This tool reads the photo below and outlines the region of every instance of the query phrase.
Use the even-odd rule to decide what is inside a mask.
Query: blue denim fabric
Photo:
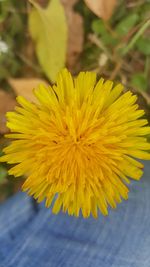
[[[145,166],[145,173],[140,182],[133,181],[130,186],[129,200],[121,202],[116,210],[110,210],[108,218],[100,215],[97,221],[91,217],[87,219],[71,217],[65,214],[61,213],[57,215],[53,215],[50,209],[46,209],[43,204],[39,206],[39,210],[37,213],[33,208],[32,200],[25,193],[19,193],[0,206],[0,267],[150,267],[150,179],[149,175],[150,169],[148,162]]]

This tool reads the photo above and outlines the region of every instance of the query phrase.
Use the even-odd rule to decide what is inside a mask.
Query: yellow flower
[[[120,83],[113,88],[113,82],[100,79],[96,84],[96,73],[82,72],[73,80],[71,74],[65,69],[58,75],[57,84],[52,87],[41,86],[33,92],[38,99],[38,103],[31,103],[19,95],[17,99],[20,106],[16,107],[15,112],[7,112],[8,121],[7,125],[11,131],[6,137],[14,139],[10,145],[4,149],[5,155],[0,159],[11,164],[18,164],[9,169],[9,174],[16,176],[26,175],[27,177],[22,189],[27,192],[40,202],[46,199],[46,206],[49,207],[54,199],[53,212],[57,213],[61,210],[71,215],[78,216],[81,210],[83,216],[88,217],[91,213],[94,217],[98,217],[98,209],[106,216],[108,213],[108,206],[115,208],[117,203],[120,203],[122,199],[128,199],[128,189],[126,184],[130,182],[129,178],[139,180],[142,174],[143,164],[137,161],[135,158],[150,160],[150,154],[145,150],[150,150],[150,146],[144,136],[150,134],[150,127],[146,126],[148,123],[146,119],[140,119],[144,114],[144,110],[139,110],[136,103],[137,97],[129,91],[122,95],[123,87]]]

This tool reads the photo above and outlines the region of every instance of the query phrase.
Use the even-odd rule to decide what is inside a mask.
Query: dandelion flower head
[[[1,160],[13,165],[8,173],[17,177],[25,175],[26,179],[22,189],[27,192],[40,202],[44,200],[46,207],[53,205],[52,212],[57,213],[61,210],[71,215],[79,216],[80,211],[84,217],[92,216],[97,217],[99,211],[104,215],[108,215],[108,206],[115,208],[118,203],[123,199],[127,199],[129,190],[127,186],[131,179],[139,180],[142,175],[143,164],[136,160],[137,158],[146,160],[150,159],[150,144],[147,143],[146,135],[150,134],[150,128],[146,119],[141,118],[144,114],[143,110],[138,109],[137,96],[130,91],[123,93],[123,86],[120,84],[114,86],[112,81],[104,81],[102,78],[96,83],[96,74],[91,72],[81,72],[77,77],[73,79],[70,73],[65,69],[58,74],[56,85],[46,87],[43,84],[33,91],[38,101],[38,103],[32,103],[20,96],[17,99],[19,106],[16,106],[15,111],[6,113],[8,120],[7,125],[11,132],[6,136],[12,139],[11,143],[4,149],[5,155],[1,156]]]

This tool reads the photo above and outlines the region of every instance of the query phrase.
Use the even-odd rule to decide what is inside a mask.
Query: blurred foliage
[[[0,56],[0,81],[4,80],[2,79],[7,79],[9,76],[22,75],[22,63],[20,59],[19,54],[25,42],[26,32],[27,19],[26,6],[26,1],[8,0],[7,0],[0,1]],[[2,47],[2,42],[4,45],[4,47]]]
[[[93,14],[83,1],[78,0],[73,8],[82,16],[84,29],[84,36],[83,51],[73,67],[73,74],[77,73],[81,70],[87,70],[96,71],[100,76],[122,82],[126,87],[131,89],[140,96],[139,101],[140,105],[145,109],[148,117],[150,113],[150,62],[149,58],[150,54],[150,27],[144,28],[148,20],[150,20],[150,0],[139,0],[135,1],[129,0],[118,0],[115,11],[109,20],[105,21]],[[23,0],[1,0],[0,5],[0,89],[13,91],[9,83],[10,77],[31,78],[38,78],[46,80],[44,73],[44,67],[41,67],[36,56],[36,47],[31,37],[33,28],[30,24],[30,32],[28,26],[28,19],[31,13],[32,7],[31,1]],[[7,165],[1,163],[0,168],[0,201],[19,189],[21,183],[15,179],[7,176]],[[58,39],[57,44],[57,49],[61,48],[61,41],[59,38],[59,30],[53,33],[51,27],[51,34],[50,38],[54,39],[56,35]],[[6,141],[1,133],[0,150],[1,151]],[[40,33],[41,25],[37,25],[38,35],[43,34],[44,29]],[[43,3],[45,5],[49,1],[39,0],[35,1],[39,4]],[[46,71],[51,66],[47,64]],[[45,41],[45,49],[46,49],[47,41]],[[53,16],[59,19],[59,13],[58,16]],[[51,78],[51,74],[46,76]],[[67,11],[67,3],[65,7]],[[47,49],[51,49],[50,45]],[[140,32],[141,28],[144,30]],[[130,47],[131,41],[133,43]],[[49,63],[49,59],[46,61]]]

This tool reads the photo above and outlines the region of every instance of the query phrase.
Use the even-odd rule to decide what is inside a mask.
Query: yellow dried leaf
[[[47,77],[53,82],[55,81],[57,73],[64,67],[66,58],[67,42],[67,28],[66,19],[63,7],[59,0],[51,0],[46,8],[42,8],[36,3],[32,0],[29,1],[34,5],[29,15],[29,30],[32,37],[35,43],[36,49],[36,53],[40,64]]]

